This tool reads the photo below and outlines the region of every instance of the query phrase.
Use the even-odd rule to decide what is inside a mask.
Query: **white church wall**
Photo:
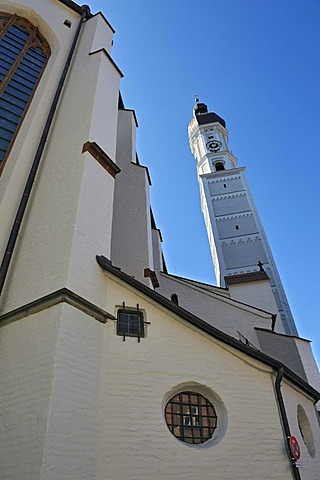
[[[0,331],[1,344],[0,355],[1,401],[1,417],[0,440],[1,444],[0,457],[0,477],[6,480],[13,480],[29,478],[33,480],[40,479],[44,446],[46,441],[48,417],[49,417],[52,386],[54,379],[54,365],[60,326],[60,319],[62,312],[61,304],[13,323],[3,326]]]
[[[133,162],[136,163],[136,133],[137,125],[135,115],[133,110],[125,109],[119,109],[117,115],[118,115],[117,128],[117,135],[116,158],[117,163],[121,169],[125,168]]]
[[[300,355],[308,381],[316,390],[320,391],[320,376],[318,367],[313,354],[312,349],[311,342],[300,338],[295,338],[295,343]],[[320,401],[317,406],[320,411]]]
[[[252,236],[244,239],[226,240],[222,241],[222,250],[224,254],[226,269],[230,271],[230,273],[244,273],[257,270],[256,266],[258,261],[265,263],[268,261],[260,238]]]
[[[208,182],[209,191],[212,196],[217,195],[222,195],[238,192],[244,190],[244,188],[241,177],[238,175],[229,175],[231,174],[216,178],[215,180],[211,179]],[[225,172],[228,173],[228,171]]]
[[[257,337],[254,327],[271,328],[271,315],[265,312],[260,312],[245,305],[227,299],[223,296],[212,294],[195,286],[188,285],[181,280],[174,278],[162,273],[159,277],[160,288],[157,291],[168,298],[174,293],[178,295],[179,305],[207,322],[222,331],[238,339],[239,339],[238,331],[254,345],[258,347],[259,343]]]
[[[50,415],[48,419],[46,442],[44,446],[41,480],[87,480],[96,478],[96,459],[100,384],[101,380],[101,353],[103,324],[74,308],[65,304],[62,309],[62,313],[54,365],[54,379],[52,387],[50,402]]]
[[[311,400],[287,382],[283,380],[282,385],[282,392],[287,413],[291,434],[295,436],[299,443],[301,453],[300,460],[302,467],[300,471],[301,480],[319,480],[320,464],[320,432],[318,415]],[[307,430],[304,424],[299,417],[299,406],[303,408],[310,426],[311,434]]]
[[[260,281],[246,283],[236,284],[232,284],[228,286],[231,298],[262,309],[273,314],[277,314],[278,311],[276,303],[270,287],[270,282],[267,280],[263,281],[259,280]],[[282,326],[280,320],[277,325],[280,329],[280,331],[283,331]]]
[[[111,310],[124,301],[127,306],[134,306],[138,302],[148,322],[147,335],[139,344],[136,338],[123,339],[115,334],[115,326],[112,321],[107,323],[104,330],[103,366],[102,375],[100,431],[99,439],[97,479],[130,480],[134,478],[181,479],[201,476],[203,480],[212,479],[212,472],[219,478],[232,478],[243,479],[252,478],[282,480],[290,476],[290,466],[283,446],[284,442],[273,386],[274,377],[269,368],[207,337],[132,290],[124,287],[117,281],[111,283],[108,275],[108,290],[107,309]],[[169,393],[182,384],[192,389],[198,384],[211,390],[220,397],[226,408],[227,428],[224,436],[216,444],[193,447],[178,441],[167,428],[164,417],[164,405]]]
[[[92,105],[85,102],[83,106],[85,112],[88,108],[92,109],[89,131],[85,133],[90,141],[95,141],[109,156],[115,162],[116,150],[117,125],[119,88],[121,75],[107,55],[102,51],[92,52],[89,57],[90,60],[88,68],[96,71],[96,78],[90,74],[90,81],[94,80],[94,87],[92,90],[94,93],[94,100]],[[83,86],[85,93],[86,91],[85,82]],[[84,76],[82,71],[80,76]],[[81,94],[79,90],[77,95]]]
[[[152,229],[152,242],[153,262],[155,273],[156,271],[158,276],[161,271],[163,271],[163,260],[162,256],[160,231],[157,229]]]
[[[79,280],[83,272],[82,264],[89,264],[84,260],[88,255],[94,260],[96,254],[110,255],[112,204],[113,206],[113,178],[99,165],[86,168],[86,160],[89,154],[82,154],[82,146],[86,141],[97,142],[111,158],[115,157],[118,93],[120,74],[109,57],[102,53],[89,55],[91,43],[88,39],[93,37],[95,24],[87,21],[82,28],[88,32],[80,40],[64,89],[43,157],[29,204],[21,231],[21,237],[15,250],[15,261],[9,272],[5,295],[4,312],[17,307],[65,286],[68,280],[68,285],[86,296],[88,300],[101,302],[100,290],[89,287],[101,273],[92,260],[86,274],[87,285]],[[90,216],[92,223],[90,229],[83,227]],[[61,10],[59,20],[63,23],[65,16],[65,9]],[[17,199],[21,195],[15,190]],[[39,117],[44,121],[46,114]],[[91,165],[97,161],[92,158]],[[4,203],[1,210],[6,211]]]
[[[0,354],[2,425],[0,432],[1,445],[0,460],[1,479],[12,480],[29,478],[35,480],[86,480],[95,478],[98,410],[99,406],[102,324],[93,318],[67,304],[60,304],[2,327],[1,332],[1,350]]]
[[[1,1],[1,10],[17,14],[25,18],[38,27],[50,45],[51,55],[42,77],[13,146],[11,154],[1,175],[0,190],[0,200],[1,204],[0,215],[0,253],[4,251],[7,240],[25,183],[26,178],[30,169],[37,146],[37,140],[39,141],[46,116],[49,110],[59,78],[63,69],[79,18],[74,12],[52,2],[41,2],[34,0],[18,0],[14,1]],[[66,18],[72,21],[72,28],[67,28],[63,23]]]
[[[117,155],[117,162],[122,170],[115,180],[115,187],[111,258],[114,265],[123,269],[127,274],[135,276],[138,280],[151,286],[150,279],[144,277],[144,269],[149,268],[154,271],[153,259],[149,188],[149,180],[146,168],[135,164],[135,120],[133,110],[120,110],[118,120]]]
[[[307,381],[306,374],[303,363],[295,342],[295,337],[293,337],[286,335],[275,333],[271,331],[261,330],[258,327],[257,332],[261,351],[262,351],[271,357],[278,360],[284,364],[301,378],[305,381]]]
[[[76,216],[74,221],[72,242],[68,273],[65,286],[82,297],[99,306],[103,304],[105,294],[101,270],[96,263],[95,258],[97,254],[102,254],[109,258],[111,250],[111,240],[114,184],[115,180],[89,153],[83,153],[85,160],[81,186],[79,190],[79,196]]]
[[[91,49],[92,52],[96,51],[102,48],[106,50],[110,55],[112,47],[114,29],[112,27],[102,15],[99,13],[90,18],[90,23],[94,25],[94,35],[92,40]]]
[[[217,218],[217,226],[219,234],[219,239],[225,239],[234,237],[238,234],[239,235],[243,235],[258,234],[258,229],[256,223],[252,214],[248,213],[241,213],[243,214],[234,215],[227,217],[223,217]]]
[[[234,193],[224,197],[214,197],[212,203],[214,211],[216,216],[222,215],[226,215],[235,213],[239,213],[250,210],[249,204],[247,199],[244,193]]]

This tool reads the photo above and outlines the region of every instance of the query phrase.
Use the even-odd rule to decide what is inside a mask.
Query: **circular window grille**
[[[212,438],[213,434],[217,427],[217,415],[214,407],[207,398],[198,393],[190,391],[183,391],[170,399],[166,405],[165,410],[165,416],[167,425],[172,434],[181,441],[191,444],[200,444],[205,442]]]

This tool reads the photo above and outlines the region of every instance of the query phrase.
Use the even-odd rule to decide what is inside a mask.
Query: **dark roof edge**
[[[284,333],[272,331],[269,330],[261,327],[255,327],[254,326],[255,330],[263,331],[268,333],[272,333],[272,334],[284,337],[293,338],[300,340],[302,340],[311,343],[311,340],[300,337],[296,335],[289,335]]]
[[[139,291],[196,327],[220,341],[273,368],[278,369],[283,368],[285,374],[288,379],[297,385],[311,396],[317,401],[320,400],[320,393],[303,380],[279,361],[259,351],[247,346],[234,338],[221,331],[179,306],[135,279],[129,276],[116,267],[112,266],[111,262],[106,257],[97,255],[96,259],[99,265],[104,269]]]
[[[254,306],[233,298],[231,296],[227,297],[224,295],[214,291],[206,289],[207,292],[210,292],[217,296],[232,302],[239,305],[242,305],[258,312],[261,312],[268,315],[272,318],[274,314],[270,312],[260,308]],[[189,284],[193,282],[201,284],[203,282],[198,282],[198,281],[166,273],[167,276],[173,277],[180,280],[185,281]],[[203,285],[207,285],[219,289],[227,291],[226,292],[230,290],[227,288],[214,286],[214,285],[207,284],[203,284]],[[205,287],[201,287],[199,284],[199,288],[205,289]],[[161,272],[164,273],[166,272]]]
[[[149,186],[152,186],[151,178],[148,167],[140,164],[140,163],[131,162],[131,164],[139,167],[145,169],[145,170],[147,177]]]
[[[114,67],[116,69],[122,79],[124,76],[124,75],[120,69],[105,48],[101,48],[92,52],[89,52],[89,55],[94,55],[98,53],[104,53]]]
[[[100,15],[111,30],[113,34],[114,32],[115,34],[115,31],[111,24],[109,22],[106,18],[102,12],[103,11],[100,11],[95,14],[91,16],[94,17],[98,15]]]
[[[78,4],[71,0],[59,0],[59,1],[76,12],[80,14],[81,14],[83,10],[82,6],[78,5]],[[88,13],[87,18],[91,18],[93,15],[90,13]]]
[[[176,275],[169,273],[165,274],[167,275],[174,278],[184,280],[190,282],[195,282],[202,285],[218,289],[220,289],[226,292],[228,291],[228,289],[224,287],[219,287],[216,285],[214,285],[203,282],[193,279]]]

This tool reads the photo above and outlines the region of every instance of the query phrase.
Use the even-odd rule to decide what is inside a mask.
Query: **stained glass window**
[[[1,172],[25,114],[28,108],[45,66],[50,54],[50,49],[45,39],[42,37],[37,28],[28,21],[16,15],[8,15],[0,12],[0,172]]]

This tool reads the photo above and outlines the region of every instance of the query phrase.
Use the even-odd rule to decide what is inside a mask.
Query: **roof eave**
[[[247,346],[236,339],[219,330],[171,301],[123,272],[118,268],[114,267],[106,257],[102,256],[96,256],[97,263],[105,270],[114,275],[158,303],[179,316],[194,326],[218,340],[277,370],[283,368],[286,378],[297,385],[314,399],[316,403],[320,398],[320,393],[303,380],[292,371],[279,361],[259,351]]]

